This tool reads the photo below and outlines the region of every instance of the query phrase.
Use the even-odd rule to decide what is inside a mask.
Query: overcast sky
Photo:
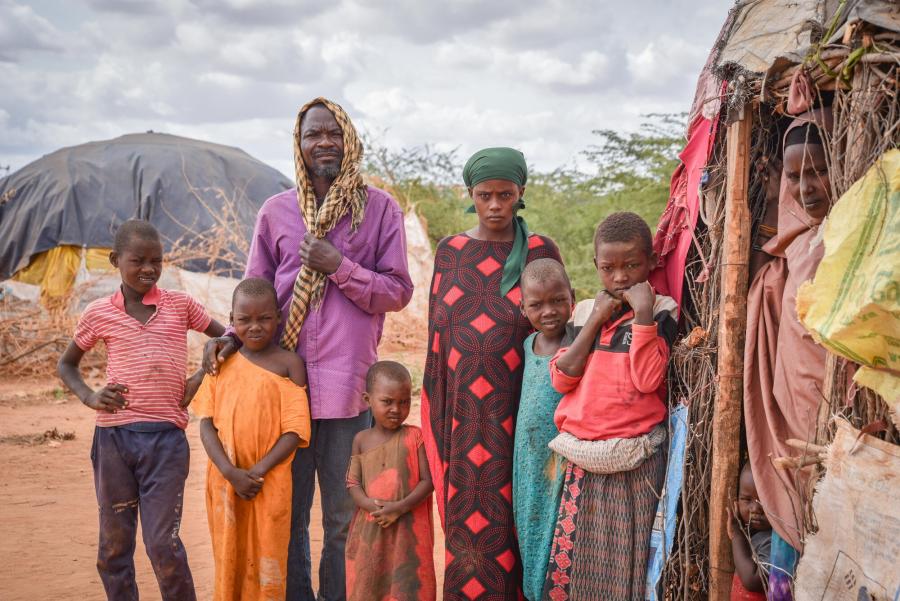
[[[431,143],[444,150],[459,147],[460,159],[482,146],[511,145],[523,150],[531,164],[543,170],[571,163],[592,140],[591,129],[635,129],[645,113],[687,111],[697,76],[733,1],[729,0],[279,0],[264,2],[249,0],[0,0],[0,166],[11,165],[13,170],[57,148],[149,129],[238,146],[289,175],[293,173],[291,132],[297,108],[313,96],[325,95],[345,106],[359,129],[380,135],[386,145],[398,147]]]

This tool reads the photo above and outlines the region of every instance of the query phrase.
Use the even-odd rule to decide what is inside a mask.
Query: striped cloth
[[[294,133],[294,158],[299,208],[308,231],[320,239],[333,229],[348,211],[352,211],[351,228],[354,233],[358,228],[364,215],[367,201],[367,191],[359,168],[363,153],[362,145],[348,115],[340,106],[320,96],[306,104],[298,112]],[[320,207],[317,201],[313,187],[302,157],[300,144],[302,116],[314,105],[323,105],[331,111],[343,133],[343,157],[339,174],[330,187]],[[281,342],[284,348],[292,351],[296,350],[300,331],[309,309],[322,299],[326,283],[326,275],[311,269],[303,263],[294,284],[293,297]]]
[[[634,470],[609,474],[593,474],[572,463],[568,464],[543,596],[543,600],[558,601],[643,601],[645,597],[646,573],[651,531],[666,471],[666,451],[664,446]]]
[[[179,406],[184,394],[187,365],[187,331],[191,329],[203,332],[212,321],[203,306],[187,294],[155,287],[142,298],[145,305],[154,305],[158,308],[145,325],[125,313],[124,298],[120,290],[110,297],[98,299],[89,304],[79,319],[74,338],[78,347],[86,352],[102,340],[108,349],[106,383],[128,386],[128,392],[123,394],[128,402],[128,407],[113,413],[97,412],[97,425],[101,427],[119,426],[137,422],[170,422],[182,429],[187,428],[188,412]]]

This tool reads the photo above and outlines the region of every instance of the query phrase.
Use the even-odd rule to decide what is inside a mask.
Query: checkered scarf
[[[298,112],[294,133],[294,157],[299,207],[308,231],[320,239],[333,229],[348,211],[352,212],[351,230],[356,232],[362,220],[367,202],[367,192],[360,170],[363,148],[356,131],[345,111],[339,105],[321,97],[306,103]],[[317,104],[323,105],[331,111],[342,131],[344,151],[340,172],[329,189],[320,207],[317,203],[313,187],[301,154],[300,141],[302,117],[308,109]],[[312,270],[303,263],[293,288],[293,296],[281,344],[287,350],[295,350],[301,329],[311,306],[315,306],[322,300],[327,280],[325,274]]]

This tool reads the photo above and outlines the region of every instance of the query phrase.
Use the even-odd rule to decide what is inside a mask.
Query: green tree
[[[625,133],[608,130],[597,130],[593,132],[600,139],[582,152],[587,168],[563,167],[550,172],[530,172],[525,198],[527,208],[523,214],[531,230],[549,236],[558,243],[579,301],[594,295],[598,285],[594,263],[593,234],[597,224],[612,212],[628,210],[640,214],[654,230],[667,201],[671,175],[678,164],[677,154],[682,149],[686,114],[649,114],[638,131]],[[413,208],[425,219],[433,246],[445,236],[472,228],[476,218],[464,212],[471,202],[460,182],[461,164],[455,151],[442,152],[429,145],[391,150],[370,138],[366,138],[366,172],[383,181],[406,208]]]
[[[433,249],[444,236],[471,228],[475,221],[473,216],[465,213],[465,209],[471,204],[465,193],[465,189],[457,184],[461,168],[456,149],[441,151],[428,144],[392,150],[382,143],[384,135],[376,137],[369,134],[362,134],[365,151],[364,171],[370,178],[388,188],[405,210],[414,210],[424,220]]]

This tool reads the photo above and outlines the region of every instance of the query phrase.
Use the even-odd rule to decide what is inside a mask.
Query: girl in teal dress
[[[513,473],[513,509],[523,568],[523,593],[529,601],[539,601],[546,576],[565,469],[564,460],[548,448],[548,444],[558,433],[554,420],[554,413],[562,395],[554,390],[550,381],[549,362],[560,348],[572,310],[573,297],[569,280],[562,264],[552,259],[537,259],[526,266],[521,277],[521,309],[536,330],[524,342],[525,358],[524,373],[515,431]]]

